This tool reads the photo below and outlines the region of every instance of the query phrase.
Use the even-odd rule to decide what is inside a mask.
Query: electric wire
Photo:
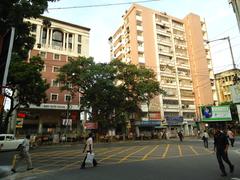
[[[141,1],[125,2],[119,3],[115,3],[101,4],[85,5],[74,6],[64,7],[48,8],[48,10],[59,10],[74,9],[87,8],[102,7],[115,6],[124,5],[136,3],[147,3],[152,2],[159,1],[161,0],[143,0]]]

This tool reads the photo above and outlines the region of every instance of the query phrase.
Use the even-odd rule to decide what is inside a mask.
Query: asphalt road
[[[215,155],[212,150],[213,147],[211,142],[209,149],[203,148],[202,142],[197,140],[189,140],[182,143],[176,140],[169,141],[153,141],[118,143],[100,144],[95,146],[96,159],[98,160],[99,166],[95,168],[90,167],[82,170],[80,166],[84,155],[81,151],[84,145],[71,145],[42,147],[31,151],[34,168],[32,171],[25,171],[25,165],[19,166],[17,173],[8,175],[2,179],[7,180],[28,180],[32,179],[41,180],[80,180],[102,180],[100,179],[109,180],[137,179],[140,180],[193,180],[216,180],[224,179],[235,180],[240,179],[240,160],[239,162],[240,154],[240,144],[236,143],[236,147],[232,148],[229,148],[229,157],[235,166],[235,171],[232,175],[230,172],[226,178],[220,177],[220,172]],[[0,165],[9,166],[10,168],[9,160],[14,153],[15,152],[8,152],[4,153],[0,153]],[[227,171],[229,171],[228,167],[226,166]]]

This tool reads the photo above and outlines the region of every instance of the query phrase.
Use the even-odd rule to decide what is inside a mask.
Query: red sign
[[[85,128],[86,129],[98,129],[98,123],[88,122],[87,123],[86,122],[84,126]]]
[[[17,114],[18,119],[19,118],[25,118],[26,117],[26,113],[20,112]]]

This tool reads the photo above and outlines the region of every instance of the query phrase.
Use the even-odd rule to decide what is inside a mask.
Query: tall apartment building
[[[238,75],[239,78],[240,74],[240,69],[232,69],[228,70],[215,74],[216,84],[217,90],[219,101],[219,103],[228,102],[232,101],[232,98],[230,88],[234,83],[234,79],[235,75]]]
[[[131,63],[142,66],[145,66],[154,70],[161,87],[168,93],[165,96],[161,95],[153,99],[150,104],[150,119],[161,120],[167,119],[168,124],[183,126],[187,135],[192,133],[194,122],[198,117],[198,108],[202,105],[212,105],[217,99],[215,89],[214,78],[208,44],[204,43],[207,38],[207,34],[205,22],[198,15],[190,14],[183,19],[176,18],[162,12],[157,11],[135,4],[133,4],[130,8],[123,16],[123,23],[112,36],[109,40],[111,41],[111,58],[117,59],[127,63]],[[146,113],[146,108],[141,107]],[[181,121],[181,117],[183,117],[183,123]]]
[[[44,61],[44,69],[41,76],[50,84],[50,88],[47,91],[47,102],[37,106],[31,105],[27,111],[30,111],[30,119],[24,121],[23,128],[31,131],[35,133],[60,132],[60,129],[65,131],[71,129],[75,130],[79,123],[79,114],[78,112],[80,100],[80,95],[77,93],[73,99],[67,91],[60,92],[59,87],[59,83],[55,80],[60,67],[67,63],[70,58],[76,58],[80,56],[89,57],[89,28],[54,19],[46,17],[42,17],[37,19],[25,19],[34,25],[33,26],[31,34],[37,39],[33,49],[30,53],[30,56],[41,56]],[[66,115],[68,107],[68,99],[70,102],[69,111],[71,115],[72,123],[68,123],[69,126],[63,126],[63,119],[66,119]]]

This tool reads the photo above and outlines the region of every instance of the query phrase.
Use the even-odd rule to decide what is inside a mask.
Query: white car
[[[11,150],[17,150],[23,142],[24,139],[15,139],[15,136],[12,134],[0,134],[0,151]]]

